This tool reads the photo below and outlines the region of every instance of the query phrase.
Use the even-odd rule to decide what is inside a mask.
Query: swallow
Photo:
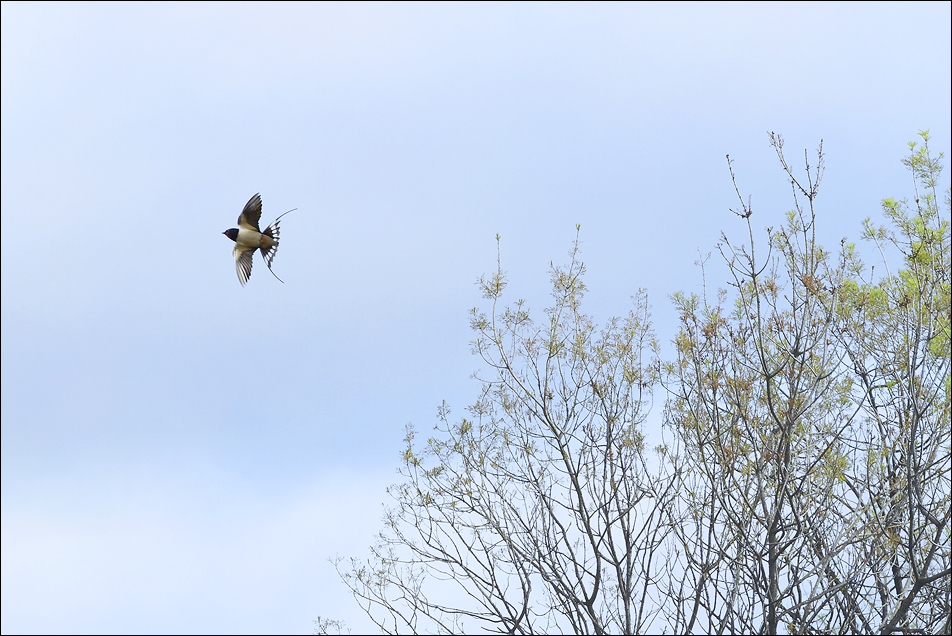
[[[276,253],[279,241],[279,219],[295,209],[290,210],[281,215],[269,226],[262,233],[259,228],[262,205],[260,194],[256,194],[248,201],[238,219],[238,228],[231,228],[222,233],[236,243],[233,252],[237,272],[240,282],[244,287],[250,277],[253,263],[253,255],[256,250],[260,250],[263,259],[271,272],[279,281],[284,282],[271,270],[271,265]]]

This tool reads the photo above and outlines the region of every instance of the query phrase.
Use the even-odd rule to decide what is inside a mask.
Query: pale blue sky
[[[950,138],[950,3],[697,4],[56,4],[2,3],[2,632],[310,632],[317,616],[343,619],[358,633],[369,626],[326,559],[338,555],[363,556],[377,531],[407,422],[428,431],[444,398],[459,416],[476,396],[467,309],[482,303],[473,281],[495,267],[498,232],[512,300],[522,296],[539,312],[547,303],[549,261],[563,262],[579,222],[592,312],[599,319],[626,311],[637,288],[647,288],[662,341],[675,336],[668,294],[700,290],[697,253],[712,250],[721,233],[744,235],[724,157],[731,154],[744,192],[752,194],[758,228],[778,224],[789,206],[789,189],[768,145],[767,130],[783,134],[791,161],[824,141],[828,165],[819,203],[821,237],[833,248],[844,235],[857,240],[862,218],[878,217],[881,198],[910,196],[912,181],[899,162],[919,129],[931,128],[935,151],[948,151]],[[274,266],[284,285],[267,274],[259,258],[247,288],[238,282],[227,237],[245,201],[258,191],[264,200],[263,225],[288,209]]]

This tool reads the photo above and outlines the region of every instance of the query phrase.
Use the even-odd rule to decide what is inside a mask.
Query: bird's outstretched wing
[[[250,278],[253,262],[253,255],[257,248],[249,248],[236,243],[233,252],[238,276],[241,283],[244,286]]]
[[[238,219],[238,224],[239,228],[252,229],[259,232],[259,222],[262,210],[262,204],[260,194],[255,194],[247,203]]]

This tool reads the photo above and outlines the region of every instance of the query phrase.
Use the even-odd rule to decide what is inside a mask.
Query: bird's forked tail
[[[273,239],[273,244],[269,246],[261,246],[260,250],[263,258],[269,270],[276,279],[283,283],[284,281],[279,278],[272,270],[272,262],[276,254],[279,241],[280,229],[279,222],[282,217],[292,211],[296,210],[296,208],[284,213],[276,218],[274,222],[261,233]]]

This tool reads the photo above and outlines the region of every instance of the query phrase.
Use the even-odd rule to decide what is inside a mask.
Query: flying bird
[[[276,253],[279,241],[279,219],[294,209],[280,215],[275,221],[262,232],[259,227],[262,205],[260,194],[256,194],[248,201],[238,219],[238,228],[231,228],[222,233],[236,243],[233,252],[237,272],[240,282],[244,287],[250,277],[253,263],[253,254],[259,249],[268,269],[279,281],[284,282],[271,270],[271,265]]]

